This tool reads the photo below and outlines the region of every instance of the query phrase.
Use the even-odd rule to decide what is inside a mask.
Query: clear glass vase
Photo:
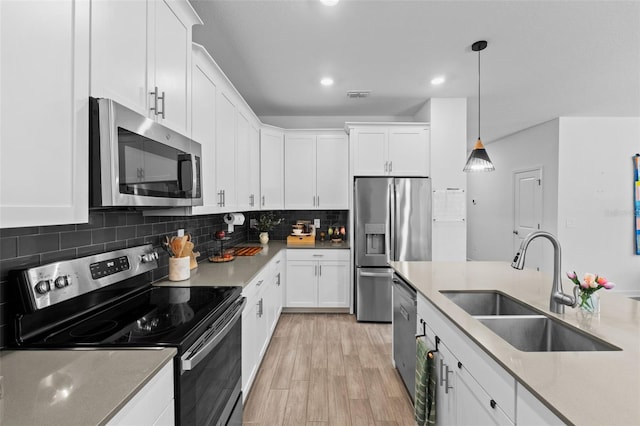
[[[600,297],[597,292],[590,292],[579,291],[579,309],[584,312],[596,314],[600,312]]]

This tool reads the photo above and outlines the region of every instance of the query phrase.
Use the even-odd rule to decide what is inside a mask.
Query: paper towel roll
[[[224,215],[224,220],[228,227],[228,232],[234,232],[234,225],[243,225],[245,220],[245,216],[241,213],[228,213]]]

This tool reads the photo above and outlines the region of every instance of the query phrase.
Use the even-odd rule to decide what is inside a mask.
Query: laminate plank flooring
[[[397,371],[392,365],[391,345],[392,331],[390,324],[358,323],[353,315],[343,314],[282,314],[244,407],[243,424],[249,426],[283,425],[310,426],[343,426],[376,425],[415,426],[412,403]]]

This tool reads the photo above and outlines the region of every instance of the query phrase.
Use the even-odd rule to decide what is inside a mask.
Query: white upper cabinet
[[[96,0],[91,2],[91,96],[110,98],[159,122],[176,131],[186,135],[190,134],[191,57],[192,25],[203,23],[186,0],[131,0],[126,2],[118,0]]]
[[[266,210],[279,210],[284,208],[284,132],[278,129],[269,127],[262,127],[260,135],[260,189],[261,195],[260,208]]]
[[[236,178],[235,174],[236,162],[236,108],[229,93],[222,90],[218,90],[216,98],[217,105],[216,128],[216,194],[218,198],[218,204],[220,211],[227,212],[236,210]]]
[[[285,137],[285,209],[348,209],[348,142],[345,134],[341,131],[316,133],[307,131],[301,132],[286,132]]]
[[[259,209],[260,199],[259,189],[260,167],[259,132],[254,124],[242,113],[238,111],[237,118],[237,147],[236,170],[237,196],[237,209],[243,211]]]
[[[396,124],[392,123],[347,123],[352,159],[353,176],[429,176],[430,168],[430,143],[428,127],[425,123]]]
[[[0,228],[83,223],[88,222],[88,162],[89,40],[90,4],[79,0],[62,2],[0,1]]]
[[[200,143],[202,148],[201,167],[201,181],[203,200],[203,206],[195,206],[191,208],[193,214],[202,214],[215,213],[218,208],[218,198],[216,194],[216,144],[216,98],[217,84],[212,75],[210,58],[204,49],[198,45],[194,45],[192,71],[192,109],[191,136],[194,141]]]

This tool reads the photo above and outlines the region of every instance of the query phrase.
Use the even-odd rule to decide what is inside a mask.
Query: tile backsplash
[[[5,347],[8,338],[12,336],[12,318],[19,303],[13,283],[8,278],[9,271],[116,250],[122,248],[151,243],[160,253],[159,266],[153,273],[154,282],[168,275],[168,255],[161,248],[161,242],[165,236],[176,235],[177,229],[183,229],[192,236],[196,251],[201,253],[199,261],[206,261],[207,255],[220,246],[213,238],[214,231],[227,229],[223,214],[206,215],[189,217],[175,216],[171,217],[143,216],[141,212],[135,211],[106,210],[89,212],[89,223],[52,226],[12,228],[0,229],[0,348]],[[269,234],[272,240],[284,240],[291,231],[291,225],[301,220],[321,219],[321,231],[332,225],[346,226],[348,222],[348,211],[273,211],[274,215],[285,219]],[[227,235],[232,238],[224,245],[230,247],[249,241],[258,241],[258,231],[249,228],[250,218],[257,218],[265,212],[245,212],[245,225],[235,227],[235,232]]]

